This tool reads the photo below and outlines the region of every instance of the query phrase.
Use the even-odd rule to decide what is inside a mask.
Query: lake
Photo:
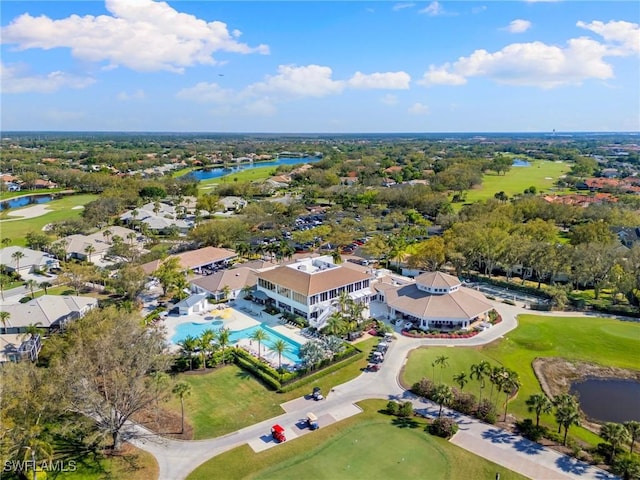
[[[208,179],[217,178],[237,172],[262,167],[275,167],[281,165],[294,165],[308,163],[315,163],[323,159],[319,157],[285,157],[270,161],[262,162],[244,163],[230,168],[218,167],[203,169],[191,172],[187,175],[199,181]]]
[[[26,195],[14,198],[0,202],[0,210],[4,210],[26,206],[50,202],[54,197],[49,194],[37,194],[33,195]]]
[[[569,392],[578,396],[581,408],[588,417],[603,422],[615,422],[620,423],[633,420],[640,421],[640,382],[633,380],[617,379],[589,378],[584,381],[573,383]]]
[[[512,166],[515,167],[528,167],[532,164],[530,162],[521,159],[515,158],[513,161]]]

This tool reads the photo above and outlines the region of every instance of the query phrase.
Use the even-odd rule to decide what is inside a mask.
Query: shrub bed
[[[452,419],[448,417],[439,417],[433,421],[433,423],[428,426],[429,433],[444,438],[451,438],[458,430],[458,424]]]
[[[448,339],[469,338],[473,337],[478,334],[481,330],[475,329],[474,330],[461,332],[443,333],[437,332],[426,332],[418,330],[402,330],[402,335],[412,338],[439,338]]]

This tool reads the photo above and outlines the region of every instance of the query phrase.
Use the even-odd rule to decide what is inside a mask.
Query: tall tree
[[[435,387],[432,397],[433,401],[439,404],[439,410],[438,417],[442,416],[443,407],[451,404],[454,398],[453,392],[449,386],[445,384],[440,384]]]
[[[270,338],[269,337],[266,331],[261,328],[256,329],[250,337],[252,341],[253,340],[258,342],[258,357],[260,360],[262,351],[261,350],[261,343],[266,340]]]
[[[190,370],[193,370],[193,355],[199,347],[198,343],[198,339],[190,335],[189,335],[178,343],[184,355],[188,357],[189,360]]]
[[[560,394],[555,397],[553,402],[556,408],[555,417],[559,426],[558,431],[559,433],[562,426],[564,429],[563,445],[566,445],[569,428],[574,425],[580,425],[580,413],[578,401],[575,396],[568,394]]]
[[[441,370],[441,380],[442,382],[442,377],[443,371],[445,368],[449,366],[448,359],[448,357],[444,355],[440,355],[433,361],[436,365],[440,366]]]
[[[222,351],[222,362],[224,366],[226,360],[225,355],[225,351],[226,347],[230,344],[231,339],[230,338],[230,330],[227,328],[223,328],[218,331],[217,335],[218,343]]]
[[[20,260],[25,257],[25,255],[21,250],[20,252],[19,250],[14,252],[11,256],[12,260],[14,260],[16,264],[16,272],[19,272],[20,268]]]
[[[278,339],[273,342],[271,346],[272,350],[278,354],[278,369],[281,370],[282,368],[282,355],[288,351],[289,347],[287,343],[282,339]]]
[[[529,396],[525,403],[528,407],[528,412],[535,412],[536,416],[536,427],[539,427],[539,423],[540,417],[543,413],[547,414],[551,412],[553,407],[553,403],[549,399],[544,393],[537,393]]]
[[[164,333],[157,329],[145,328],[141,325],[137,314],[113,308],[99,310],[93,310],[84,317],[72,323],[52,346],[50,361],[52,377],[57,380],[56,386],[60,391],[65,409],[85,415],[93,419],[100,431],[111,436],[113,449],[120,450],[122,429],[131,416],[152,405],[159,393],[149,375],[158,371],[166,371],[171,360],[166,351]]]
[[[623,424],[611,422],[607,422],[600,427],[600,435],[604,440],[610,444],[612,448],[611,452],[610,463],[614,461],[616,454],[616,450],[619,445],[629,441],[629,433]]]
[[[480,363],[471,365],[471,369],[470,378],[475,379],[480,382],[480,387],[479,404],[482,400],[482,394],[486,384],[485,380],[491,372],[491,367],[488,361],[481,361]]]
[[[629,437],[631,442],[630,447],[630,453],[633,455],[634,445],[637,439],[640,438],[640,421],[629,421],[624,423],[625,427],[629,433]]]
[[[10,313],[6,311],[0,311],[0,324],[2,324],[4,330],[5,329],[6,329],[10,316]]]
[[[453,380],[457,383],[460,388],[461,392],[463,390],[465,385],[467,384],[469,380],[465,372],[461,372],[453,376]]]
[[[38,282],[34,279],[29,279],[24,283],[25,287],[29,288],[29,289],[31,293],[31,298],[34,298],[34,289],[38,286]]]
[[[192,390],[191,385],[185,382],[178,382],[173,386],[172,392],[179,397],[181,405],[181,429],[180,434],[184,433],[184,398],[190,396]]]

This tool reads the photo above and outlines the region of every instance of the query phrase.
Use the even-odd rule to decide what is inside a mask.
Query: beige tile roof
[[[391,307],[419,318],[449,319],[453,320],[460,319],[469,320],[483,314],[494,307],[482,293],[462,286],[455,292],[441,295],[429,294],[418,289],[415,284],[411,284],[386,291],[386,302]]]
[[[294,269],[287,266],[281,266],[274,269],[259,273],[258,277],[273,283],[307,296],[316,294],[353,283],[369,279],[370,275],[354,270],[339,266],[326,270],[313,273],[306,272]]]
[[[429,272],[420,275],[415,279],[416,283],[423,285],[427,287],[436,288],[449,288],[461,285],[461,281],[456,277],[439,271]]]
[[[212,293],[222,291],[226,285],[232,290],[238,290],[248,285],[252,286],[257,283],[257,274],[253,269],[241,267],[217,272],[211,275],[199,277],[192,280],[191,283],[200,287]]]
[[[208,246],[200,249],[184,252],[173,256],[180,258],[179,259],[181,265],[185,268],[194,268],[216,262],[218,262],[236,257],[236,253],[232,250]]]

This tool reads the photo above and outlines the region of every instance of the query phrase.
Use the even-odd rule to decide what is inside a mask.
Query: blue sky
[[[640,131],[640,3],[633,1],[392,2],[388,1],[168,1],[138,0],[74,1],[1,1],[1,130],[337,133],[382,132]]]

